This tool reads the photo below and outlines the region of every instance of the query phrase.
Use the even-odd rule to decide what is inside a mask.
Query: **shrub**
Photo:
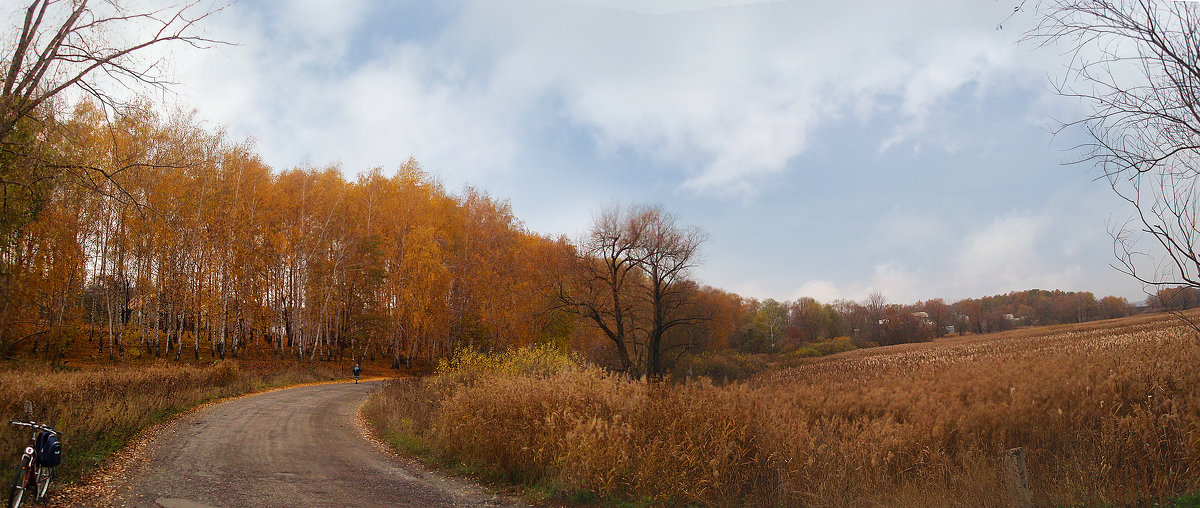
[[[697,377],[705,377],[720,383],[746,379],[766,369],[767,363],[761,356],[731,351],[707,352],[696,355],[688,355],[681,358],[672,366],[671,372],[676,379],[683,379]]]
[[[548,376],[501,376],[460,389],[442,405],[428,435],[438,451],[509,482],[549,484],[564,492],[584,492],[597,497],[627,496],[665,503],[703,503],[736,504],[747,496],[768,494],[779,486],[774,477],[776,459],[755,421],[757,400],[746,397],[745,387],[721,391],[705,380],[677,385],[648,384],[591,369],[567,371]]]
[[[799,358],[810,358],[820,356],[822,355],[820,351],[811,346],[804,346],[798,348],[794,351],[789,354]]]
[[[439,382],[445,384],[469,384],[480,378],[486,378],[502,374],[515,375],[545,375],[567,369],[578,368],[581,363],[576,357],[553,345],[536,345],[493,354],[487,354],[468,348],[458,350],[452,358],[439,360],[435,375]]]
[[[812,344],[811,347],[818,352],[821,356],[825,356],[858,349],[852,342],[850,338],[846,337],[838,337]]]
[[[472,349],[461,349],[452,358],[440,360],[433,376],[426,378],[394,380],[386,386],[364,406],[363,413],[374,428],[389,442],[399,448],[423,457],[438,460],[445,456],[430,452],[435,420],[443,405],[453,397],[458,390],[478,384],[493,384],[512,377],[545,377],[556,373],[582,369],[581,361],[555,346],[539,345],[489,355]]]

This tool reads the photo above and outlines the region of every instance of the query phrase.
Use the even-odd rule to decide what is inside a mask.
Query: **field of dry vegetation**
[[[56,367],[43,363],[24,363],[20,367],[0,369],[0,410],[6,430],[0,436],[0,464],[14,464],[29,435],[7,424],[8,419],[24,419],[24,401],[32,401],[35,421],[48,423],[65,434],[63,465],[56,469],[56,476],[72,480],[99,464],[142,429],[169,416],[209,401],[279,386],[345,377],[345,372],[323,364],[244,362],[225,360],[219,362],[197,365],[171,363],[151,364],[133,364],[84,370]]]
[[[369,401],[363,412],[387,441],[412,453],[562,497],[590,501],[683,505],[838,506],[994,506],[1007,504],[1001,459],[1007,448],[1024,447],[1034,505],[1140,505],[1167,503],[1200,490],[1200,337],[1172,318],[1137,318],[1078,326],[1030,330],[858,351],[809,360],[796,367],[764,372],[744,382],[716,385],[703,379],[661,385],[627,380],[583,365],[553,350],[524,350],[497,357],[468,355],[442,366],[433,378],[398,380]]]

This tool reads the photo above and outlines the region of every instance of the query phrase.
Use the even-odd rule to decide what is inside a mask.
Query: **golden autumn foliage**
[[[272,170],[244,143],[229,142],[220,131],[208,131],[186,114],[163,119],[147,107],[108,121],[94,106],[84,103],[47,133],[54,157],[102,176],[85,186],[62,179],[47,181],[28,223],[6,222],[0,256],[0,356],[80,356],[84,347],[109,358],[188,355],[194,359],[252,354],[312,359],[387,358],[395,365],[415,359],[432,360],[464,346],[503,348],[525,344],[546,334],[543,328],[557,317],[546,311],[545,281],[537,261],[557,251],[558,243],[526,231],[506,203],[470,188],[452,195],[411,159],[389,175],[377,167],[349,181],[337,167]]]
[[[1145,318],[1098,325],[957,339],[856,351],[810,360],[798,367],[768,371],[745,382],[717,386],[703,379],[671,384],[642,383],[568,362],[556,371],[525,373],[491,369],[489,376],[465,381],[453,364],[429,380],[400,380],[370,400],[364,411],[384,436],[397,445],[442,459],[465,464],[484,474],[586,499],[640,499],[663,505],[770,506],[1007,506],[1001,462],[1006,448],[1024,447],[1035,505],[1145,505],[1200,491],[1200,369],[1200,339],[1174,320]]]

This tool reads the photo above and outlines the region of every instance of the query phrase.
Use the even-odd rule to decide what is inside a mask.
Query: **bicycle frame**
[[[28,492],[32,489],[33,497],[36,501],[44,498],[50,481],[53,475],[53,468],[44,466],[39,462],[37,446],[37,435],[43,431],[51,433],[61,438],[62,434],[49,426],[41,425],[35,422],[9,421],[12,425],[28,427],[32,428],[32,434],[18,465],[18,469],[13,479],[13,483],[10,488],[8,503],[8,508],[18,508]]]

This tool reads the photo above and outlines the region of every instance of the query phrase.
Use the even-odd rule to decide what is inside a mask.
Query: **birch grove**
[[[558,244],[526,231],[505,203],[470,188],[455,196],[411,160],[391,173],[373,168],[350,181],[337,167],[274,170],[263,163],[246,143],[230,142],[220,131],[207,131],[186,114],[165,119],[147,109],[109,121],[98,108],[85,103],[60,124],[71,140],[59,146],[60,156],[108,171],[112,178],[87,188],[58,181],[30,224],[18,228],[2,254],[9,275],[0,289],[0,354],[19,347],[50,356],[73,341],[87,340],[97,353],[115,359],[132,355],[195,359],[235,357],[246,353],[303,359],[386,358],[395,366],[446,355],[460,347],[502,348],[538,339],[549,320],[541,272],[535,262]]]

